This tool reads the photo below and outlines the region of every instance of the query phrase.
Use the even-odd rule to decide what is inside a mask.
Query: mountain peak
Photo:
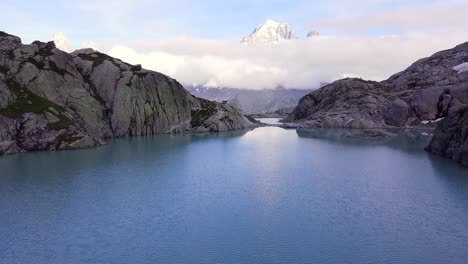
[[[308,38],[317,37],[321,36],[320,35],[320,33],[318,31],[314,30],[312,31],[310,31],[307,35]]]
[[[241,41],[244,44],[271,43],[276,43],[280,41],[285,40],[296,39],[292,29],[288,24],[280,22],[275,21],[269,18],[267,21],[260,25],[256,27],[254,31],[249,35],[243,38]]]

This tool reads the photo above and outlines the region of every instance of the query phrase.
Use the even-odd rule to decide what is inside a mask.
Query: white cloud
[[[351,76],[357,76],[367,79],[382,80],[397,72],[403,70],[413,62],[420,58],[429,56],[440,50],[451,48],[460,43],[468,41],[468,33],[450,33],[442,36],[420,33],[371,37],[329,37],[280,42],[274,45],[262,45],[244,46],[237,42],[185,38],[134,45],[117,45],[108,50],[110,55],[135,64],[141,64],[146,68],[158,71],[175,78],[185,84],[205,84],[211,86],[243,88],[273,88],[279,86],[291,88],[316,88],[323,82],[328,82],[341,78]]]
[[[73,45],[69,39],[67,38],[65,34],[61,32],[58,32],[53,35],[53,40],[55,43],[57,48],[67,52],[71,52],[75,49]]]
[[[87,41],[82,44],[81,48],[91,48],[95,50],[102,50],[102,48],[96,43],[92,41]]]
[[[174,78],[184,84],[197,84],[210,86],[259,89],[264,88],[274,88],[280,86],[290,88],[317,88],[322,83],[346,77],[360,77],[373,80],[382,80],[404,69],[418,59],[429,56],[440,50],[451,48],[468,40],[468,32],[455,31],[437,35],[430,33],[408,33],[400,35],[360,36],[337,37],[333,36],[285,41],[272,45],[242,45],[237,41],[228,41],[188,38],[112,45],[90,42],[84,43],[83,47],[91,47],[133,64],[141,64],[145,68],[161,72]],[[57,47],[66,51],[73,51],[73,46],[66,36],[59,32],[54,35]]]

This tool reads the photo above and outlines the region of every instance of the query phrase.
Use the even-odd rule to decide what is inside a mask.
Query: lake
[[[383,141],[354,138],[345,130],[286,130],[276,127],[265,127],[253,130],[218,134],[172,135],[118,139],[101,148],[72,151],[32,153],[0,157],[0,263],[68,264],[81,263],[255,263],[443,263],[468,264],[468,170],[449,160],[428,154],[423,149],[429,139],[426,134],[416,131],[400,131],[398,137]]]

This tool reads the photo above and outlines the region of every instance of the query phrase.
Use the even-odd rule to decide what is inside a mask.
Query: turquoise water
[[[429,138],[418,132],[402,132],[399,137],[385,142],[357,139],[340,130],[284,130],[273,126],[254,130],[214,135],[166,135],[117,140],[102,148],[74,151],[21,154],[0,158],[0,263],[58,263],[333,263],[468,263],[468,170],[442,158],[432,156],[421,150]]]

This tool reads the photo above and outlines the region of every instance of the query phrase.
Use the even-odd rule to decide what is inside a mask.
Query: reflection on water
[[[448,160],[430,155],[423,150],[429,138],[418,131],[393,131],[399,135],[390,139],[368,140],[359,136],[359,132],[340,130],[286,130],[275,127],[265,127],[254,130],[220,134],[166,135],[115,140],[102,148],[73,151],[34,153],[0,158],[0,263],[269,263],[466,263],[468,234],[468,170]]]
[[[377,130],[344,129],[343,129],[301,129],[297,131],[297,136],[304,138],[311,138],[325,140],[338,144],[353,145],[357,147],[377,145],[385,146],[403,151],[412,152],[422,152],[431,140],[432,130],[428,129],[407,129]]]

